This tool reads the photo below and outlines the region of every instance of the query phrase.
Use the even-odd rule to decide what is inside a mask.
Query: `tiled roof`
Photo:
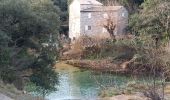
[[[89,12],[93,11],[91,12],[96,11],[100,11],[98,12],[103,11],[116,11],[122,8],[124,6],[101,6],[99,7],[93,7],[81,10],[82,11],[88,11],[86,12],[91,11]]]
[[[80,4],[83,5],[83,4],[88,5],[103,5],[103,4],[95,0],[80,0]]]

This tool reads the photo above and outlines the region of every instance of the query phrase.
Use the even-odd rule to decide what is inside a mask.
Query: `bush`
[[[118,40],[114,41],[110,39],[103,39],[85,36],[80,37],[79,39],[74,42],[73,47],[73,51],[79,50],[80,51],[79,54],[80,54],[82,59],[99,59],[112,58],[113,62],[116,63],[121,63],[128,62],[127,66],[129,71],[130,72],[134,74],[146,73],[159,76],[164,72],[166,72],[165,75],[168,75],[169,71],[170,73],[168,66],[170,65],[169,54],[162,45],[161,42],[158,45],[156,42],[152,37],[151,35],[146,35],[148,36],[142,35],[132,39],[128,39]]]
[[[134,52],[133,48],[128,45],[130,44],[126,44],[128,40],[119,40],[115,41],[110,39],[106,39],[95,37],[81,36],[81,37],[74,41],[73,45],[72,43],[72,48],[74,52],[78,52],[81,53],[82,56],[80,57],[83,59],[101,59],[109,57],[112,57],[116,59],[125,60],[131,59],[133,56]]]

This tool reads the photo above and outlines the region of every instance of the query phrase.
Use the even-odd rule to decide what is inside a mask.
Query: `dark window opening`
[[[91,26],[88,26],[88,30],[91,30]]]

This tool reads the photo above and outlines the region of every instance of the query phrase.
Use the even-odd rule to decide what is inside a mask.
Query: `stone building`
[[[114,32],[114,33],[116,36],[125,35],[125,28],[127,27],[128,19],[128,11],[122,6],[103,6],[103,4],[95,0],[73,0],[69,7],[69,38],[74,39],[75,39],[82,35],[95,36],[105,37],[109,37],[110,36],[106,29],[104,28],[104,24],[106,24],[108,19],[110,18],[114,23],[116,26]]]

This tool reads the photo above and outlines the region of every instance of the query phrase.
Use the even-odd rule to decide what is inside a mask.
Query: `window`
[[[118,35],[116,30],[115,32],[114,30],[114,35]]]
[[[106,28],[103,27],[103,33],[106,33],[107,32]]]
[[[91,13],[88,13],[88,18],[91,18]]]
[[[88,30],[91,30],[91,26],[88,26]]]
[[[108,18],[108,14],[104,13],[106,14],[103,14],[103,16],[104,18]]]
[[[125,13],[122,13],[122,17],[125,17]]]
[[[77,40],[75,39],[77,38],[73,37],[73,41]]]
[[[86,25],[85,28],[86,32],[88,30],[91,30],[91,26]]]

